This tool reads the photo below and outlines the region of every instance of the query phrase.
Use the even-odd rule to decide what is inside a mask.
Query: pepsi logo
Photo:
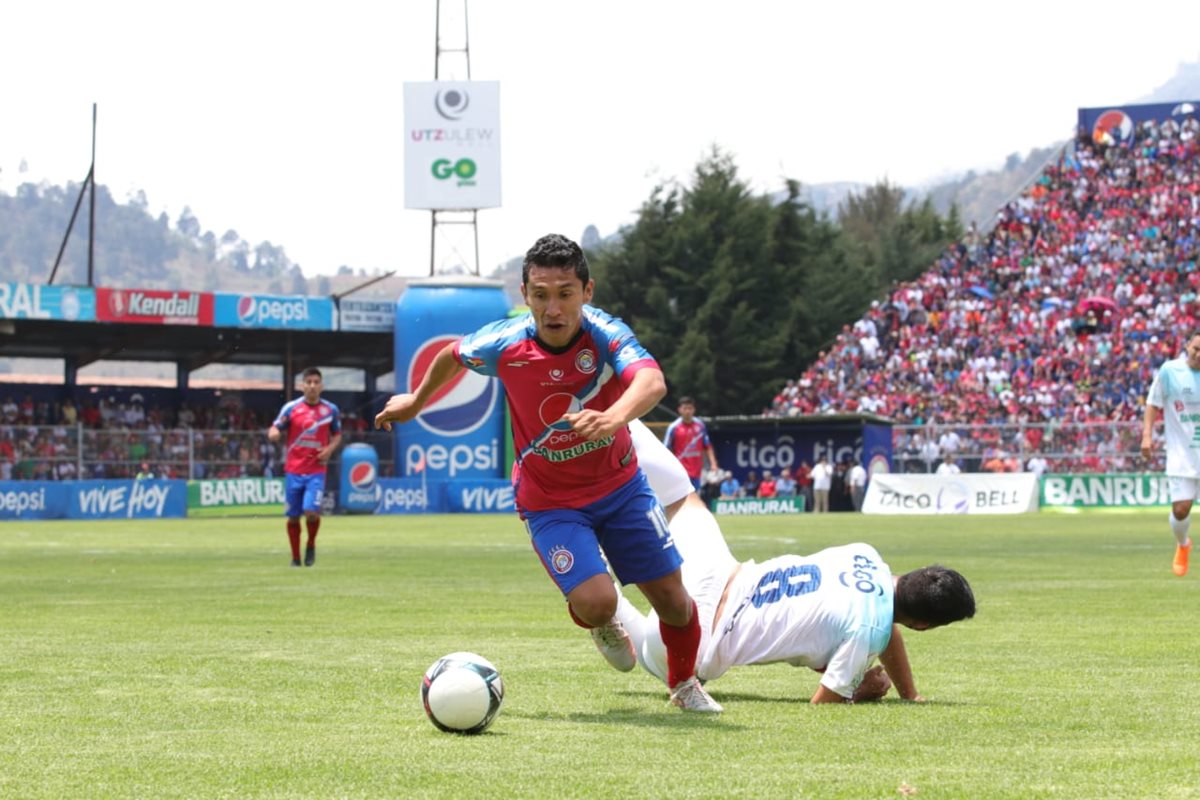
[[[371,489],[376,480],[377,474],[376,466],[369,462],[360,462],[352,466],[349,473],[348,480],[350,485],[354,490],[363,491]]]
[[[425,430],[438,435],[454,437],[466,435],[483,426],[491,416],[499,396],[498,380],[468,370],[462,370],[432,396],[416,420]],[[441,335],[429,338],[417,348],[410,360],[406,374],[408,392],[415,391],[438,353],[460,337],[455,335]]]
[[[244,295],[238,298],[236,309],[237,320],[241,324],[249,324],[255,321],[256,303],[254,296]]]
[[[545,398],[539,406],[539,416],[542,424],[554,430],[562,431],[571,430],[571,424],[561,419],[564,414],[581,411],[583,407],[581,402],[574,395],[567,393],[556,393]]]
[[[1093,128],[1092,134],[1094,142],[1103,143],[1106,135],[1117,141],[1123,141],[1129,138],[1133,132],[1133,123],[1130,117],[1122,111],[1117,109],[1112,109],[1104,112],[1099,116]]]

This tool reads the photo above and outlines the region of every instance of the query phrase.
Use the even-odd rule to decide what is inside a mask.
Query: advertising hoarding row
[[[391,331],[394,325],[395,302],[391,301],[342,299],[336,306],[331,298],[301,296],[100,287],[95,288],[0,282],[0,319],[23,319],[156,325],[183,325],[226,328],[373,331]]]

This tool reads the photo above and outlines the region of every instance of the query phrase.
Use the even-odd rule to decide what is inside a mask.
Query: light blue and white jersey
[[[735,581],[708,647],[701,654],[696,673],[703,679],[717,678],[732,666],[781,662],[822,671],[821,685],[838,694],[850,698],[873,660],[887,647],[892,630],[894,606],[894,585],[891,571],[874,548],[862,542],[823,550],[809,556],[786,555],[762,563],[746,562]]]
[[[1200,394],[1200,371],[1193,370],[1188,366],[1186,356],[1181,356],[1164,363],[1155,374],[1147,399],[1147,404],[1163,409],[1163,414],[1167,456],[1166,475],[1173,477],[1200,478]]]

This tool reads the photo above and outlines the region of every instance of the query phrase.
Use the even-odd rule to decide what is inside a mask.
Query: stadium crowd
[[[852,412],[877,414],[911,426],[935,426],[926,437],[940,438],[936,426],[1014,426],[1029,440],[967,442],[981,462],[1041,448],[1046,431],[1059,433],[1059,451],[1108,449],[1117,452],[1138,449],[1127,440],[1132,425],[1112,426],[1111,422],[1139,420],[1155,369],[1182,351],[1182,341],[1197,323],[1200,276],[1196,266],[1200,227],[1200,122],[1190,116],[1140,124],[1127,141],[1095,141],[1083,134],[1020,197],[1000,210],[994,228],[985,237],[973,226],[918,279],[895,287],[852,325],[847,325],[799,378],[787,382],[764,414],[771,416]],[[925,447],[908,432],[896,450]],[[939,461],[943,453],[934,451],[927,463]]]
[[[0,480],[71,480],[81,478],[128,478],[153,476],[159,478],[225,478],[281,475],[281,450],[267,441],[264,432],[275,416],[273,410],[253,408],[238,402],[194,406],[184,403],[176,407],[146,403],[136,391],[123,399],[113,395],[84,400],[77,406],[70,397],[58,402],[36,401],[27,393],[20,402],[9,394],[0,405]],[[343,425],[350,441],[370,431],[366,419],[352,412],[344,414]]]

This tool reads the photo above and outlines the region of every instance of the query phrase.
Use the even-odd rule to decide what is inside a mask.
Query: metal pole
[[[89,233],[88,246],[88,278],[87,285],[90,287],[94,286],[94,249],[95,227],[95,181],[94,177],[96,142],[97,108],[97,104],[93,103],[92,154],[90,176],[91,176],[90,187]]]

